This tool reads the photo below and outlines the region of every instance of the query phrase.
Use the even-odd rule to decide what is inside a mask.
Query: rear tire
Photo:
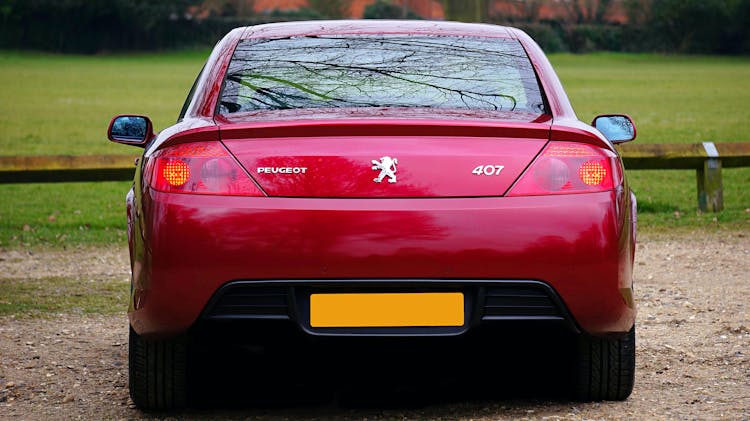
[[[582,401],[623,400],[627,399],[631,393],[634,385],[635,365],[635,325],[625,336],[616,339],[596,337],[585,334],[581,335],[578,340],[578,350],[576,370],[576,383],[574,391],[576,399]]]
[[[187,345],[184,338],[160,340],[145,340],[134,331],[131,326],[129,338],[129,384],[130,396],[137,407],[143,410],[168,410],[186,407],[187,397]]]

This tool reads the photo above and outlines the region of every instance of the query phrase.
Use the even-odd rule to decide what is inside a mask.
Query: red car
[[[217,44],[187,97],[177,123],[155,135],[148,117],[129,115],[114,117],[108,130],[109,140],[145,148],[127,199],[128,236],[132,269],[132,292],[130,304],[130,392],[135,405],[148,410],[185,406],[191,372],[187,361],[198,327],[293,325],[304,337],[410,336],[446,337],[465,335],[484,326],[517,326],[532,321],[556,324],[578,336],[574,397],[583,400],[625,400],[633,388],[635,347],[632,271],[635,246],[635,202],[614,144],[634,139],[636,130],[629,116],[599,115],[591,126],[579,121],[551,65],[537,44],[521,30],[493,25],[416,21],[318,21],[270,24],[234,29]]]

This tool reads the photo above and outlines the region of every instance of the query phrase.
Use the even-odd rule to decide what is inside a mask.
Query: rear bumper
[[[533,280],[550,289],[572,325],[594,335],[629,331],[636,314],[631,298],[632,249],[629,196],[612,192],[550,197],[443,199],[308,199],[197,196],[146,192],[140,214],[150,216],[135,221],[133,276],[134,284],[130,318],[134,329],[141,335],[169,335],[184,332],[199,319],[218,290],[233,281],[281,283],[300,291],[333,283],[356,288],[378,281],[384,287],[392,283],[412,288],[433,288],[440,282],[472,290],[466,296],[478,296],[484,282],[503,280]],[[295,306],[292,314],[304,330],[304,307]]]
[[[572,319],[554,290],[544,283],[536,281],[482,281],[460,280],[302,280],[298,281],[239,281],[231,282],[220,288],[206,307],[200,318],[207,321],[244,320],[280,320],[291,321],[308,334],[320,336],[453,336],[462,334],[484,322],[493,321],[545,321],[563,324],[571,330],[578,331]],[[312,327],[310,321],[310,295],[314,293],[365,293],[369,292],[394,292],[401,293],[424,292],[461,292],[464,299],[464,322],[463,326],[447,327],[347,328],[326,328]]]

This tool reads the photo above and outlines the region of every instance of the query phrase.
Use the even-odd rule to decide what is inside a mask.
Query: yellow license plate
[[[310,294],[310,327],[414,327],[459,326],[464,325],[464,298],[462,293],[355,293],[333,294]]]

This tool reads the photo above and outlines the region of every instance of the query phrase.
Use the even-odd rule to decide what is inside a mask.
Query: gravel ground
[[[394,404],[392,400],[345,404],[337,399],[299,400],[287,405],[283,398],[268,405],[248,405],[243,400],[173,415],[145,414],[134,408],[127,394],[127,320],[125,315],[105,316],[57,315],[49,319],[0,318],[0,419],[246,419],[467,419],[482,420],[511,419],[717,419],[750,420],[750,322],[748,318],[750,271],[750,233],[725,233],[670,236],[643,235],[639,240],[635,271],[638,306],[637,385],[628,401],[582,404],[557,398],[519,397],[513,394],[491,398],[458,393],[451,399],[451,388],[430,396],[419,396],[409,403],[410,395]],[[111,248],[37,252],[0,252],[0,279],[27,279],[54,276],[94,279],[127,277],[127,250]]]

